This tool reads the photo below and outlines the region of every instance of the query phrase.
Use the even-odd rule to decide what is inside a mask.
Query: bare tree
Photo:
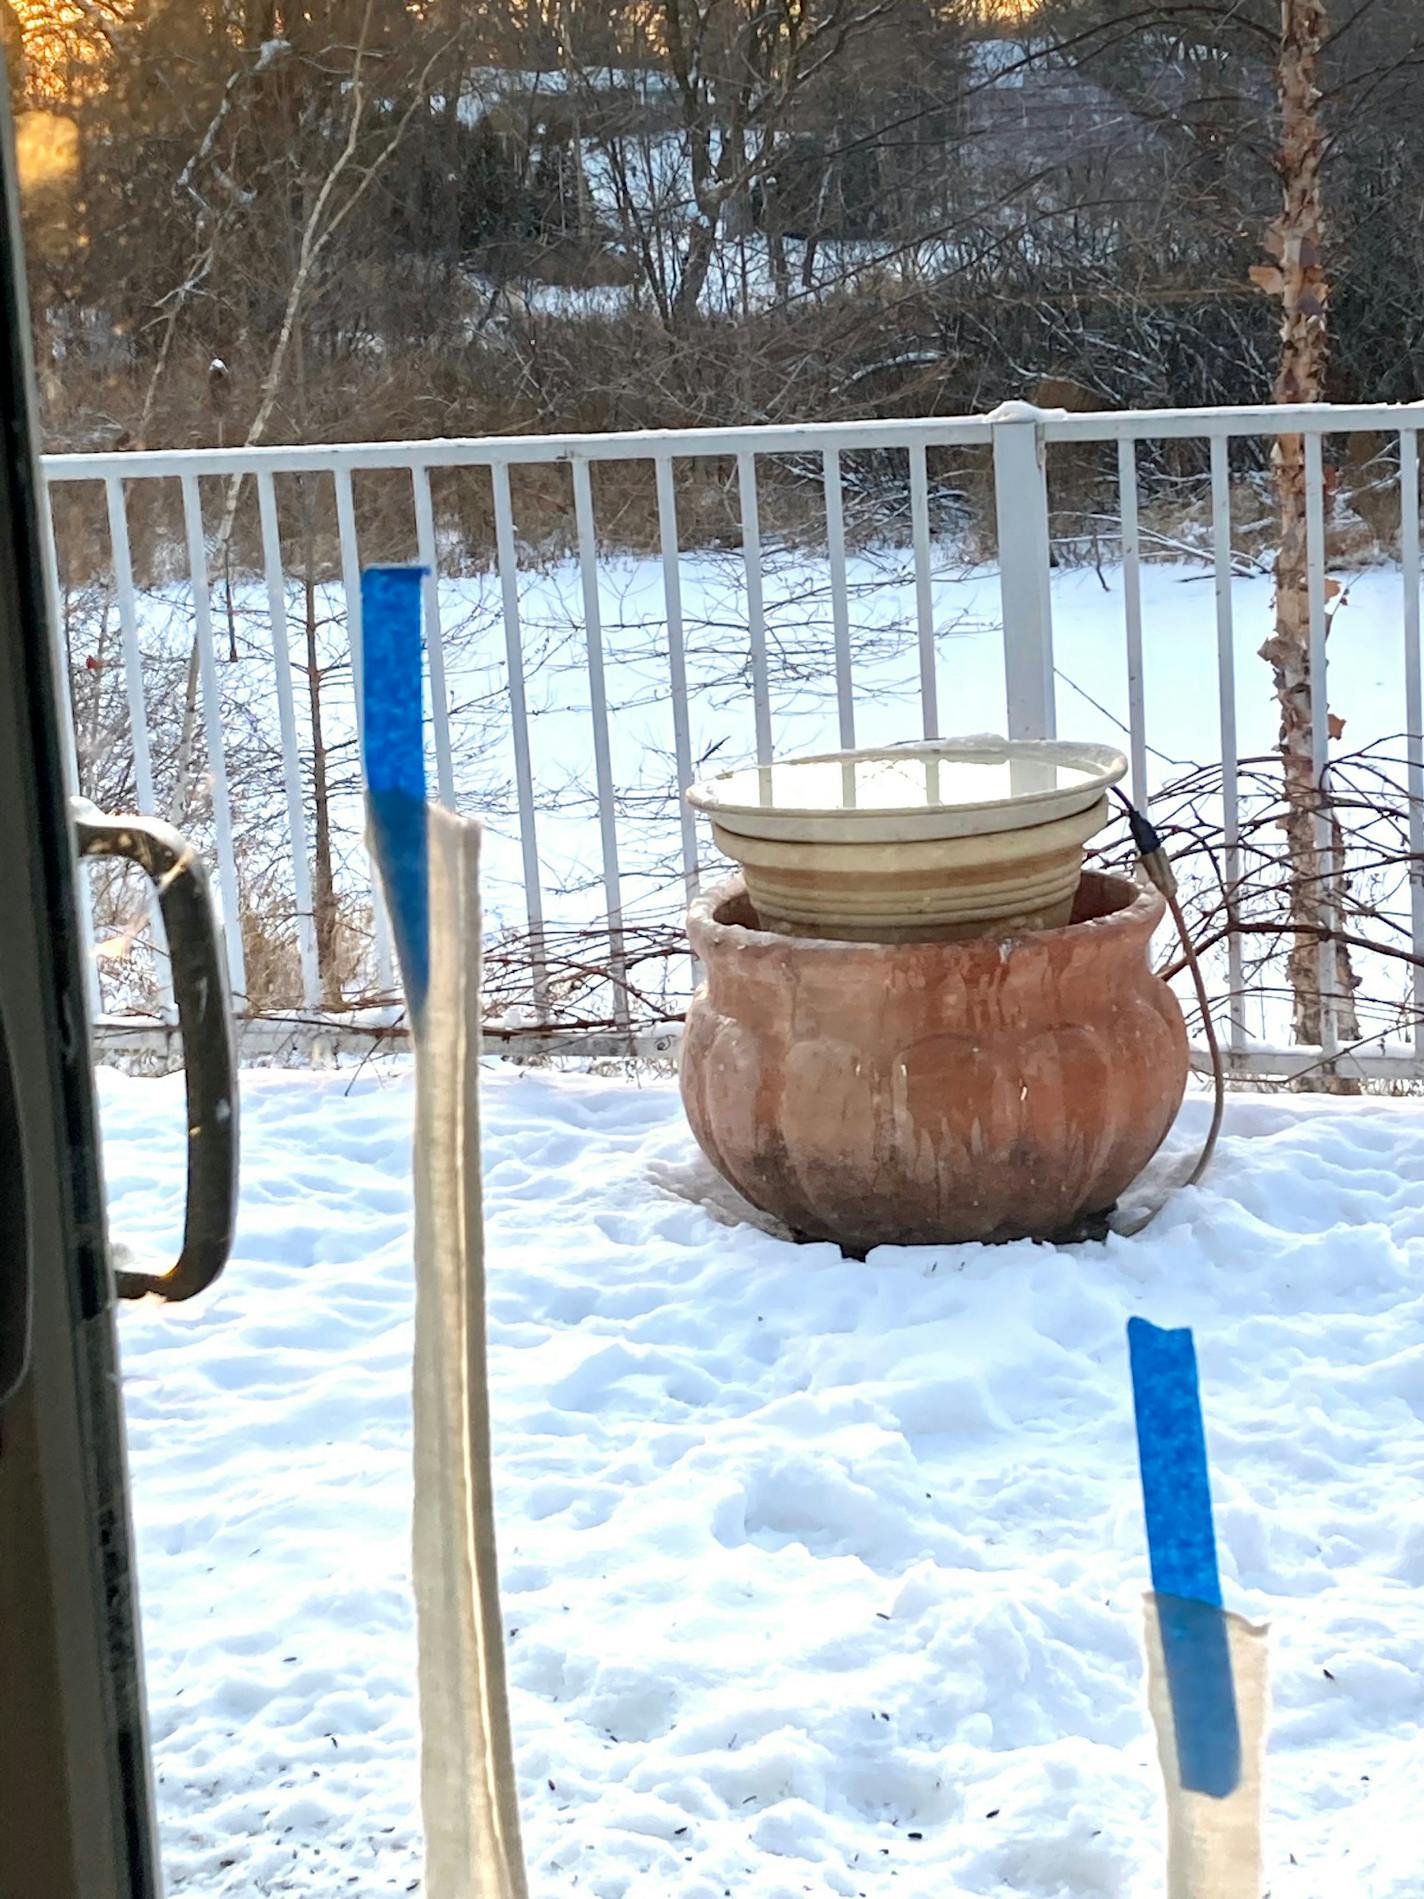
[[[1313,705],[1306,443],[1302,436],[1279,437],[1272,456],[1281,536],[1275,566],[1275,634],[1260,650],[1272,669],[1281,716],[1280,743],[1285,795],[1284,825],[1291,868],[1291,910],[1297,933],[1289,964],[1297,1041],[1318,1046],[1323,1032],[1322,964],[1328,960],[1335,974],[1329,989],[1344,1040],[1358,1037],[1349,950],[1339,943],[1322,958],[1321,933],[1338,903],[1339,824],[1315,764],[1315,719],[1329,719],[1326,707]],[[1253,281],[1282,303],[1281,348],[1274,396],[1280,404],[1321,402],[1326,394],[1329,296],[1322,166],[1325,145],[1316,72],[1329,25],[1324,0],[1282,0],[1279,76],[1281,212],[1265,240],[1272,262],[1252,269]]]
[[[826,0],[818,7],[809,0],[660,0],[670,71],[681,102],[694,210],[671,312],[674,321],[685,321],[697,310],[711,266],[723,217],[728,205],[773,166],[777,137],[791,103],[889,11],[888,0]]]
[[[305,399],[305,354],[302,319],[322,262],[340,231],[396,151],[416,112],[428,108],[427,80],[444,48],[431,50],[403,112],[375,146],[364,150],[362,137],[369,99],[366,65],[374,0],[366,0],[359,38],[352,54],[345,136],[314,191],[302,190],[302,204],[291,237],[287,282],[280,321],[259,386],[258,404],[245,434],[244,447],[262,442],[280,400],[287,399],[300,421],[310,412]],[[314,903],[319,966],[331,1000],[334,996],[337,908],[321,693],[322,670],[317,641],[314,529],[306,483],[302,493],[305,675],[311,724],[314,813]],[[172,822],[181,823],[192,795],[197,764],[199,654],[195,636],[187,665],[183,717],[171,811]],[[220,564],[226,571],[242,488],[240,476],[229,481],[216,540],[209,554],[209,578]],[[192,190],[192,176],[210,152],[238,94],[230,82],[199,149],[179,180],[180,189]],[[262,71],[274,64],[273,42],[267,42],[257,60]],[[167,339],[153,374],[161,374]]]

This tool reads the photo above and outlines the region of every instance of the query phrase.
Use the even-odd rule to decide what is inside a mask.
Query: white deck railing
[[[918,704],[901,737],[933,737],[963,729],[963,714],[945,655],[926,451],[976,448],[992,466],[1003,672],[1002,719],[1011,737],[1052,737],[1058,729],[1048,483],[1055,451],[1073,444],[1116,444],[1115,568],[1120,556],[1120,597],[1101,608],[1117,617],[1125,672],[1125,743],[1137,802],[1154,792],[1145,682],[1155,633],[1144,618],[1139,446],[1182,437],[1209,443],[1210,517],[1204,557],[1214,578],[1215,676],[1201,683],[1214,702],[1223,776],[1219,812],[1223,877],[1230,890],[1242,874],[1230,444],[1233,438],[1305,435],[1316,773],[1329,764],[1326,437],[1375,432],[1397,438],[1400,517],[1398,617],[1404,699],[1392,730],[1351,734],[1355,741],[1405,734],[1402,783],[1412,864],[1401,927],[1417,958],[1424,954],[1424,710],[1420,658],[1419,446],[1424,409],[1383,406],[1062,414],[1011,403],[987,417],[629,434],[54,456],[43,465],[48,484],[96,484],[103,495],[138,802],[154,809],[143,613],[130,550],[130,500],[139,483],[169,483],[181,501],[186,585],[176,582],[199,654],[201,715],[211,789],[212,839],[234,994],[248,993],[238,918],[240,850],[228,780],[222,668],[213,627],[210,536],[217,485],[239,474],[255,479],[261,542],[266,621],[290,875],[307,1009],[320,1003],[311,867],[311,812],[294,686],[277,478],[300,474],[330,481],[339,531],[339,586],[359,714],[361,548],[352,481],[377,470],[409,480],[409,557],[428,567],[425,602],[435,794],[448,803],[468,795],[459,772],[460,717],[446,670],[449,599],[430,481],[433,470],[487,470],[513,786],[513,819],[536,1012],[548,1004],[539,947],[549,926],[547,867],[541,853],[541,795],[554,765],[531,730],[539,667],[526,652],[522,586],[535,562],[521,563],[510,471],[554,463],[571,469],[577,585],[572,596],[583,639],[583,705],[596,798],[599,896],[584,897],[585,921],[606,930],[616,975],[627,916],[627,835],[605,649],[606,564],[591,472],[594,464],[646,462],[653,472],[661,582],[658,620],[672,747],[663,824],[689,890],[699,878],[698,833],[674,797],[696,773],[694,727],[701,689],[690,671],[684,593],[688,559],[679,532],[674,470],[686,458],[728,458],[735,464],[740,530],[737,587],[740,642],[748,695],[739,750],[764,762],[777,746],[788,671],[768,633],[767,566],[759,508],[758,469],[772,456],[820,467],[828,610],[828,738],[854,745],[864,705],[851,608],[869,583],[850,584],[843,459],[870,449],[904,455],[908,494],[905,596]],[[1226,947],[1226,1027],[1236,1068],[1261,1075],[1288,1073],[1306,1058],[1251,1029],[1241,942]],[[1362,1073],[1424,1076],[1424,1036],[1418,1028],[1373,1038],[1355,1059]],[[377,984],[391,983],[389,939],[376,904],[373,964]],[[1336,1053],[1334,1016],[1327,999],[1322,1052]],[[1409,974],[1416,1014],[1424,1003],[1417,966]],[[621,990],[615,1017],[638,1026]],[[1270,672],[1260,664],[1260,698],[1270,703]],[[61,584],[67,561],[61,544],[54,573]]]

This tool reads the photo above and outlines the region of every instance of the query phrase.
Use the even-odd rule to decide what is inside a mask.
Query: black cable
[[[1225,1096],[1224,1064],[1196,951],[1179,901],[1177,882],[1162,839],[1154,826],[1117,787],[1113,790],[1124,808],[1142,872],[1166,899],[1194,984],[1211,1062],[1214,1091],[1213,1113],[1206,1141],[1193,1169],[1140,1218],[1130,1225],[1111,1225],[1110,1230],[1125,1238],[1141,1233],[1177,1192],[1200,1183],[1214,1154],[1224,1116]]]

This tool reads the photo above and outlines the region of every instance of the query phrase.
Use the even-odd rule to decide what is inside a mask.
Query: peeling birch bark
[[[1360,1036],[1348,949],[1339,943],[1329,958],[1321,956],[1319,931],[1338,913],[1340,829],[1314,767],[1305,441],[1301,436],[1281,436],[1273,453],[1273,474],[1280,516],[1280,539],[1275,568],[1275,632],[1260,650],[1273,669],[1278,704],[1292,920],[1296,930],[1287,968],[1294,1000],[1293,1025],[1297,1043],[1319,1046],[1323,1033],[1322,969],[1334,972],[1328,987],[1339,1041],[1347,1046]],[[1322,401],[1326,392],[1329,287],[1324,264],[1323,142],[1315,70],[1328,27],[1325,0],[1283,0],[1278,80],[1282,138],[1278,164],[1283,194],[1283,211],[1267,232],[1265,247],[1272,260],[1250,272],[1258,287],[1282,303],[1281,354],[1274,395],[1280,404]],[[1351,1085],[1334,1076],[1329,1083],[1338,1091]]]

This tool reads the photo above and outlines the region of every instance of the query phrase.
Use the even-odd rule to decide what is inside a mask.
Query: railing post
[[[1056,736],[1054,673],[1050,591],[1049,514],[1042,425],[1046,412],[1022,401],[1002,404],[988,418],[992,429],[1008,734],[1012,739],[1050,739]]]

